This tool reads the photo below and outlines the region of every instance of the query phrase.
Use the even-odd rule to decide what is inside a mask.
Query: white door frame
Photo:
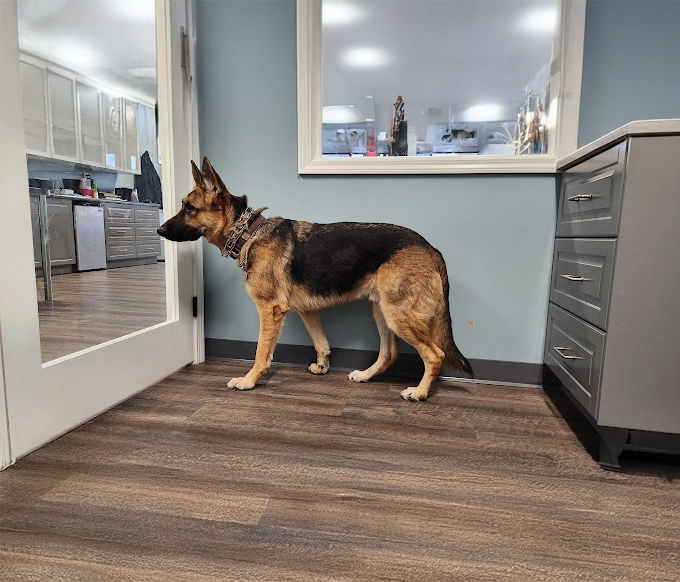
[[[185,365],[201,359],[202,327],[192,316],[192,295],[202,298],[201,243],[190,245],[166,244],[166,264],[168,317],[166,322],[43,364],[40,355],[40,342],[25,155],[19,65],[16,0],[0,0],[0,77],[2,106],[0,110],[0,173],[3,177],[3,202],[13,211],[0,220],[0,273],[4,280],[0,288],[0,352],[2,372],[0,379],[0,467],[5,467],[17,459],[134,395]],[[156,0],[159,111],[162,119],[159,147],[163,157],[162,170],[167,215],[172,215],[179,209],[181,198],[193,185],[189,163],[197,148],[195,82],[187,87],[181,73],[181,51],[180,22],[193,39],[191,1]]]
[[[8,420],[6,402],[2,348],[2,340],[0,331],[0,471],[14,462],[11,456],[8,427]]]
[[[190,132],[191,144],[191,159],[199,163],[200,157],[200,148],[198,114],[198,105],[196,71],[196,18],[195,11],[197,3],[193,0],[186,0],[186,12],[189,72],[190,80],[189,89],[190,93],[188,102],[189,112],[187,116],[191,124]],[[203,251],[203,240],[200,239],[194,243],[194,297],[196,297],[196,315],[194,319],[194,364],[205,362],[205,333],[204,300]]]

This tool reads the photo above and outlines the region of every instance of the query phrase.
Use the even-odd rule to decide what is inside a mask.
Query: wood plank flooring
[[[626,455],[621,474],[602,470],[589,453],[594,435],[559,393],[548,396],[542,390],[439,382],[427,403],[404,402],[398,393],[407,384],[387,378],[364,385],[351,384],[340,371],[318,378],[300,369],[276,367],[253,392],[227,391],[225,381],[248,370],[247,364],[209,363],[188,368],[18,462],[0,475],[0,578],[3,582],[108,581],[403,581],[623,581],[650,582],[680,580],[680,465],[677,459]]]
[[[44,302],[43,277],[36,278],[41,345],[42,361],[46,362],[166,321],[165,262],[158,262],[153,264],[53,276],[53,302]]]

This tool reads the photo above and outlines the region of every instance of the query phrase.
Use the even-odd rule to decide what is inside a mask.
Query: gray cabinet
[[[53,157],[60,159],[77,162],[79,160],[78,149],[75,85],[74,81],[53,71],[47,70],[49,117],[50,121],[51,149]]]
[[[159,209],[158,205],[140,204],[130,204],[112,202],[104,204],[105,236],[106,240],[107,268],[156,262],[161,253],[160,237],[156,231],[159,225]]]
[[[123,171],[135,174],[141,174],[141,153],[149,151],[152,161],[158,166],[155,113],[153,108],[129,98],[112,95],[96,87],[97,83],[60,68],[57,72],[49,62],[30,55],[21,54],[20,69],[26,149],[29,154]]]
[[[111,95],[107,93],[102,93],[104,140],[105,147],[104,151],[105,165],[110,168],[123,170],[123,122],[122,99]]]
[[[618,457],[624,448],[651,449],[649,442],[680,442],[671,435],[680,435],[680,249],[680,163],[680,131],[666,135],[622,134],[611,142],[589,148],[580,156],[573,155],[562,175],[544,361],[557,376],[566,391],[601,435],[600,462],[604,467],[618,467]],[[636,445],[644,439],[645,447]]]
[[[126,172],[135,173],[139,173],[140,169],[138,135],[137,104],[126,100],[123,102],[124,112],[124,167]]]
[[[26,149],[28,153],[43,156],[50,156],[50,150],[47,105],[46,69],[21,61],[20,66],[20,71],[22,91],[23,114]]]
[[[158,151],[156,135],[156,129],[155,112],[153,108],[140,104],[138,106],[138,136],[140,159],[142,154],[148,152],[151,160],[155,166],[160,175],[160,167],[158,161]]]
[[[52,267],[72,265],[76,264],[76,254],[74,233],[73,212],[72,202],[68,200],[47,198],[48,230],[51,263]],[[34,255],[34,265],[37,270],[42,268],[42,258],[38,209],[38,198],[31,195],[30,202]]]
[[[102,110],[100,92],[96,88],[77,82],[78,112],[80,124],[79,134],[81,157],[81,162],[99,166],[104,165],[104,154],[102,120]]]

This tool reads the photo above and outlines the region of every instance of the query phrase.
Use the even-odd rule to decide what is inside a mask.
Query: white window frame
[[[585,21],[586,0],[562,0],[560,25],[553,42],[553,57],[551,77],[551,94],[558,94],[555,140],[551,142],[553,154],[506,156],[367,157],[323,158],[321,154],[323,90],[322,29],[322,0],[297,0],[298,166],[299,174],[518,174],[555,173],[558,160],[571,154],[577,149]]]

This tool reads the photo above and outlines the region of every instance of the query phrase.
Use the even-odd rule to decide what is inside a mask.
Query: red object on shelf
[[[376,144],[376,135],[368,135],[367,140],[367,157],[377,157]]]
[[[80,188],[79,191],[80,194],[94,198],[95,197],[95,193],[94,189],[90,188]]]

